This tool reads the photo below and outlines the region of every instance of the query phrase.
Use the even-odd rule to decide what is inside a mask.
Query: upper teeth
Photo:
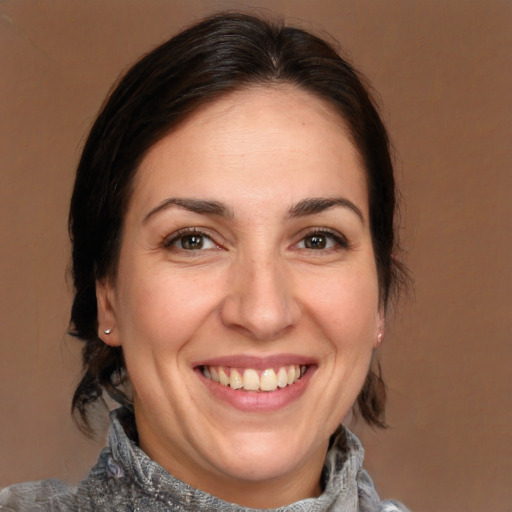
[[[251,368],[243,369],[238,369],[220,366],[203,366],[203,374],[208,378],[224,386],[229,386],[234,389],[243,389],[249,391],[273,391],[278,388],[283,388],[296,382],[306,371],[307,366],[291,365],[277,368],[270,368],[259,371]]]

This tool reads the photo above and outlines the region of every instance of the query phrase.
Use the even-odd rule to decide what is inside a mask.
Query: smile
[[[259,392],[270,392],[290,386],[294,384],[304,376],[309,366],[303,365],[289,365],[259,370],[251,368],[236,368],[225,366],[202,365],[201,371],[206,378],[221,385],[235,390]]]

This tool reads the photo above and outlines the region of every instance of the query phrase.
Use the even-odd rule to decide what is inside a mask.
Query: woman
[[[122,406],[111,414],[109,444],[86,479],[74,488],[52,480],[13,486],[0,493],[0,508],[19,511],[50,510],[230,510],[265,509],[327,511],[403,511],[402,504],[381,501],[362,465],[363,452],[357,439],[340,424],[354,406],[369,425],[384,427],[385,390],[379,371],[372,370],[373,355],[384,337],[386,308],[402,273],[392,255],[395,248],[393,221],[395,205],[393,173],[386,130],[356,72],[323,41],[303,31],[241,14],[214,16],[182,32],[141,59],[117,85],[92,128],[78,168],[70,214],[75,294],[71,317],[72,333],[84,342],[84,374],[72,401],[84,431],[92,434],[87,411],[106,393]]]

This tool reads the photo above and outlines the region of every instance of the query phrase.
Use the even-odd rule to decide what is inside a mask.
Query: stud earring
[[[380,345],[382,343],[384,334],[382,333],[384,332],[380,331],[377,336],[377,343]]]
[[[112,333],[113,329],[114,328],[107,328],[109,329],[105,329],[104,332],[103,330],[104,334],[109,335]]]

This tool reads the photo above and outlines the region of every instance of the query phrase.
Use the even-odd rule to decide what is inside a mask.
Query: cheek
[[[200,279],[188,274],[172,273],[165,270],[158,272],[153,271],[145,273],[134,270],[126,271],[124,275],[138,276],[121,283],[117,298],[119,327],[122,338],[122,343],[125,350],[141,352],[143,351],[162,352],[162,358],[172,348],[174,352],[184,345],[204,323],[218,302],[219,287],[218,280],[213,276],[208,279]]]
[[[310,298],[308,305],[310,316],[314,321],[314,332],[323,342],[317,344],[317,350],[321,352],[324,364],[322,378],[320,382],[322,399],[318,406],[318,418],[327,418],[324,423],[318,425],[319,430],[324,429],[329,436],[350,411],[360,392],[368,372],[372,356],[378,317],[378,288],[373,273],[363,274],[359,272],[341,272],[324,282],[318,279],[310,281],[308,289]]]
[[[359,344],[367,342],[372,345],[378,316],[378,289],[376,276],[374,272],[363,273],[354,271],[353,272],[349,270],[321,281],[312,279],[307,288],[309,297],[308,304],[318,322],[329,335],[329,339],[336,344],[342,344],[348,347],[352,345],[356,348]]]

